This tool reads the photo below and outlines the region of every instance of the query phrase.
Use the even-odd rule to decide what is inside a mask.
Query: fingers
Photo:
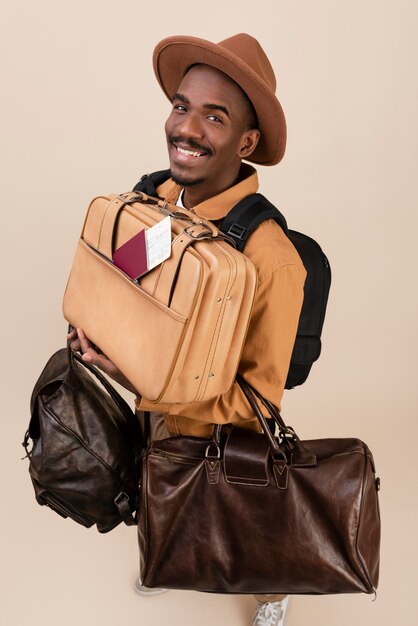
[[[92,349],[89,349],[89,351],[83,353],[82,356],[83,361],[90,363],[98,367],[106,373],[111,374],[113,373],[111,365],[112,365],[110,361],[105,357],[103,355],[99,354]]]
[[[94,344],[87,338],[83,329],[72,329],[67,335],[67,339],[70,343],[71,350],[82,352],[82,360],[96,366],[111,377],[111,378],[131,392],[137,395],[137,391],[135,388],[110,359]]]
[[[77,335],[80,345],[80,349],[82,353],[82,354],[88,352],[92,347],[83,330],[83,329],[78,328],[76,331]]]
[[[100,368],[107,373],[111,373],[112,368],[112,364],[106,356],[93,344],[88,340],[83,330],[81,329],[77,329],[77,335],[80,345],[80,350],[82,354],[82,359],[86,362],[96,365]]]
[[[73,328],[67,335],[67,339],[70,343],[70,348],[74,351],[78,351],[82,354],[87,351],[93,348],[93,344],[88,340],[83,330]],[[93,349],[96,349],[95,345]]]
[[[78,328],[73,330],[67,334],[67,339],[71,342],[70,346],[72,350],[80,352],[84,361],[98,367],[111,376],[119,375],[119,371],[111,361],[102,353],[100,349],[96,346],[87,338],[83,329]]]
[[[67,342],[69,342],[70,348],[74,351],[80,351],[80,343],[78,338],[76,329],[72,329],[68,334],[67,332]]]

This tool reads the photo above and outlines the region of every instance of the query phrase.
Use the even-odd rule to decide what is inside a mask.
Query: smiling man
[[[159,197],[195,212],[199,217],[219,224],[236,204],[258,190],[257,170],[242,160],[269,166],[277,164],[283,158],[286,142],[286,124],[281,106],[275,95],[276,81],[271,64],[257,40],[247,34],[239,34],[217,44],[192,37],[181,36],[164,39],[156,46],[153,59],[156,76],[172,107],[165,125],[170,167],[167,179],[155,189]],[[294,247],[274,219],[261,223],[249,238],[244,251],[257,269],[257,295],[238,371],[268,400],[279,408],[284,389],[303,299],[303,289],[306,272]],[[190,404],[150,405],[138,395],[136,402],[137,411],[153,411],[153,434],[212,436],[213,424],[232,423],[258,430],[258,423],[239,385],[235,383],[228,392],[208,401]],[[108,359],[91,344],[79,328],[68,335],[73,349],[82,351],[84,359],[99,366],[116,380],[135,393],[131,385]],[[259,596],[253,624],[257,626],[283,626],[287,607],[287,598],[282,596]],[[137,591],[144,594],[148,592],[138,582]]]
[[[250,102],[240,87],[219,70],[206,65],[199,64],[192,67],[186,74],[172,100],[173,108],[165,126],[170,160],[171,177],[174,182],[185,187],[183,198],[186,207],[193,207],[208,198],[218,195],[235,184],[238,178],[242,160],[250,155],[256,146],[260,135],[255,113]]]

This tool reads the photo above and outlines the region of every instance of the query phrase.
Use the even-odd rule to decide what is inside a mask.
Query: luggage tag
[[[134,281],[157,266],[170,257],[171,253],[171,218],[168,216],[150,228],[142,230],[116,250],[114,252],[112,256],[113,263]]]

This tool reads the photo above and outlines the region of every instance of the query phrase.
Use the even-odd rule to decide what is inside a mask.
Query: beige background
[[[365,440],[373,450],[382,481],[381,504],[383,523],[381,582],[376,603],[369,596],[295,597],[287,625],[349,626],[416,625],[417,477],[415,448],[417,403],[416,186],[417,158],[417,4],[415,0],[305,0],[180,2],[98,1],[16,0],[3,6],[1,45],[2,208],[1,249],[2,292],[1,579],[0,621],[3,626],[38,625],[174,625],[250,624],[253,599],[175,592],[156,598],[139,598],[131,588],[137,571],[136,531],[121,526],[106,536],[64,520],[36,504],[20,444],[28,422],[29,394],[48,356],[64,344],[66,326],[61,315],[61,300],[86,205],[94,194],[129,190],[142,173],[167,166],[163,122],[170,108],[152,75],[151,54],[155,42],[170,34],[192,34],[216,41],[245,30],[259,38],[277,71],[279,95],[288,118],[289,140],[286,158],[277,168],[259,168],[263,192],[283,210],[291,226],[317,237],[332,262],[333,283],[324,333],[323,355],[305,386],[286,395],[283,415],[304,437],[356,436]]]

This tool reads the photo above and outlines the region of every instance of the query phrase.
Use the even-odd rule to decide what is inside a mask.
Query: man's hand
[[[67,335],[67,339],[70,343],[70,348],[74,351],[79,351],[82,355],[82,360],[96,366],[111,377],[114,380],[128,390],[138,395],[137,391],[110,359],[96,346],[89,341],[82,329],[74,329],[69,333]]]

